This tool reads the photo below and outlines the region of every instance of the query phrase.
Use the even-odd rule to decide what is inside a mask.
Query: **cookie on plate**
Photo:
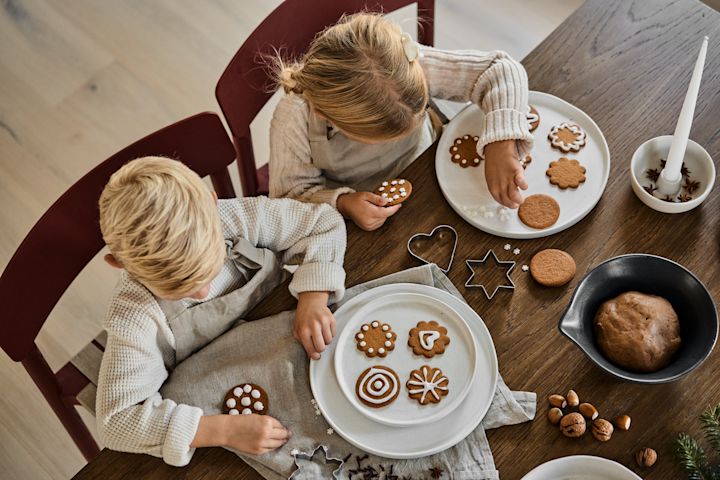
[[[529,127],[529,131],[532,132],[539,126],[540,120],[539,114],[537,110],[534,106],[530,105],[529,110],[527,114],[528,125]]]
[[[572,280],[576,272],[576,264],[572,256],[566,252],[556,249],[546,249],[535,254],[532,258],[530,264],[530,271],[531,275],[536,282],[544,286],[553,287],[558,287],[564,285]]]
[[[447,346],[451,341],[447,334],[447,329],[435,321],[426,322],[421,320],[409,333],[408,344],[416,355],[422,355],[428,358],[444,353]]]
[[[531,163],[533,159],[531,155],[528,154],[521,160],[520,161],[522,168],[525,170],[530,163]]]
[[[579,125],[568,122],[563,122],[560,124],[552,127],[548,135],[552,147],[560,150],[565,153],[573,152],[577,152],[586,145],[586,133]]]
[[[578,160],[562,157],[555,161],[550,162],[549,167],[545,174],[549,177],[550,183],[556,185],[561,189],[576,188],[582,183],[586,182],[586,169],[580,164]]]
[[[456,139],[455,139],[452,145],[449,149],[450,157],[453,163],[457,164],[464,168],[471,167],[476,167],[480,165],[481,159],[477,151],[477,146],[479,137],[466,134],[461,137]]]
[[[426,365],[418,369],[411,371],[409,379],[406,384],[410,398],[417,400],[422,405],[426,405],[432,403],[439,403],[449,392],[449,381],[439,368],[434,368]]]
[[[381,186],[380,186],[373,192],[389,200],[389,202],[384,206],[390,206],[402,203],[409,198],[412,192],[412,185],[409,180],[396,178],[382,182]]]
[[[242,415],[255,414],[264,415],[268,413],[269,403],[268,395],[263,388],[255,384],[249,383],[245,383],[236,386],[229,390],[224,399],[222,411],[227,414],[233,415],[244,414]]]
[[[367,357],[385,357],[388,353],[394,349],[397,336],[390,325],[381,322],[377,320],[374,320],[368,324],[363,324],[358,332],[355,336],[356,343],[358,350],[364,352]]]
[[[384,366],[377,365],[368,368],[361,373],[356,382],[356,394],[359,400],[368,407],[375,408],[380,408],[391,404],[397,397],[400,391],[400,385],[398,376],[392,369]]]
[[[518,210],[518,216],[523,223],[531,228],[540,229],[548,228],[557,222],[560,214],[560,207],[557,201],[548,195],[540,194],[535,194],[527,197],[520,206]]]

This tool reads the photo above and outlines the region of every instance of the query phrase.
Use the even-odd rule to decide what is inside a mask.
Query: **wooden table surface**
[[[648,479],[685,478],[673,457],[673,439],[682,431],[700,436],[697,418],[706,407],[720,402],[720,356],[716,352],[698,369],[672,385],[644,386],[620,382],[601,371],[557,331],[557,323],[579,279],[595,265],[613,256],[634,252],[652,253],[677,261],[695,273],[718,299],[720,292],[718,196],[712,193],[700,208],[681,215],[660,214],[643,205],[630,190],[629,161],[637,145],[654,136],[672,134],[703,34],[711,38],[691,137],[706,148],[715,161],[720,160],[720,14],[694,0],[660,1],[617,1],[589,0],[523,60],[533,90],[551,93],[581,108],[596,121],[608,141],[612,159],[611,176],[601,201],[587,217],[570,229],[545,239],[508,241],[522,251],[517,257],[502,249],[506,240],[480,232],[462,220],[445,202],[434,175],[434,147],[425,153],[403,175],[414,183],[413,197],[377,232],[364,232],[351,225],[348,229],[347,280],[350,286],[420,264],[407,254],[405,244],[412,233],[429,231],[436,225],[446,223],[458,229],[459,239],[455,261],[448,275],[487,324],[495,343],[501,373],[511,389],[533,391],[538,395],[537,420],[487,432],[496,463],[503,479],[517,479],[536,466],[551,459],[574,454],[590,454],[616,460]],[[553,289],[539,287],[518,267],[512,275],[517,287],[513,292],[501,289],[491,302],[477,289],[467,290],[462,286],[469,275],[464,259],[481,257],[490,248],[502,258],[528,263],[534,252],[550,247],[564,249],[576,258],[578,273],[569,286]],[[218,448],[198,450],[188,468],[176,469],[153,457],[104,451],[75,478],[209,478],[233,476],[236,480],[261,478],[234,455]],[[627,412],[633,420],[630,432],[616,432],[608,443],[596,442],[589,433],[579,440],[566,439],[545,418],[548,394],[566,392],[570,387],[608,416]],[[257,318],[292,307],[292,300],[281,286],[251,316]],[[658,451],[659,460],[653,469],[639,469],[634,461],[634,453],[645,445]]]

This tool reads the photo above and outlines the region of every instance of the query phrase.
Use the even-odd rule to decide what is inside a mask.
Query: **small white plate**
[[[504,208],[493,199],[487,188],[483,162],[480,166],[463,168],[451,161],[449,149],[455,139],[466,134],[479,135],[484,121],[484,113],[475,105],[469,105],[446,126],[437,147],[436,158],[436,173],[441,190],[451,207],[470,224],[485,232],[506,238],[527,239],[549,236],[569,228],[585,217],[599,201],[607,184],[610,170],[610,152],[601,130],[585,112],[557,97],[545,93],[529,91],[529,103],[537,108],[540,116],[540,124],[533,133],[535,140],[531,155],[533,159],[524,172],[530,189],[521,192],[524,197],[538,193],[550,195],[560,204],[560,216],[557,222],[549,228],[540,230],[528,227],[519,220],[517,211]],[[575,189],[570,188],[563,190],[550,183],[546,174],[549,163],[561,157],[578,160],[586,169],[586,181]],[[547,135],[552,127],[566,120],[579,124],[587,133],[586,145],[577,153],[564,153],[551,147]],[[493,214],[492,218],[485,218],[482,209]]]
[[[432,297],[413,293],[396,293],[379,297],[367,303],[348,320],[341,334],[336,339],[337,345],[334,355],[336,378],[347,399],[357,410],[371,419],[383,424],[404,427],[417,424],[437,421],[456,409],[469,392],[476,371],[476,357],[475,338],[465,321],[455,310],[445,303]],[[369,407],[358,399],[356,393],[356,381],[366,369],[374,366],[384,366],[392,369],[399,378],[398,388],[400,392],[395,400],[387,406],[376,408]],[[440,369],[448,379],[448,393],[436,404],[431,403],[424,405],[409,397],[406,384],[412,370],[419,369],[425,365]],[[450,340],[444,353],[428,359],[421,355],[415,355],[408,344],[409,332],[420,321],[433,321],[437,322],[447,329]],[[387,352],[385,357],[368,357],[357,348],[355,336],[363,325],[376,320],[389,325],[397,336],[394,349]]]
[[[428,456],[451,447],[461,441],[478,426],[487,412],[494,396],[498,375],[498,364],[494,346],[489,331],[478,314],[463,301],[445,291],[429,286],[405,283],[377,287],[362,293],[347,302],[335,312],[338,336],[342,334],[347,322],[364,304],[377,297],[394,293],[415,293],[430,296],[447,304],[460,314],[467,323],[476,339],[477,365],[475,376],[468,396],[452,414],[439,421],[400,428],[380,424],[359,413],[342,393],[335,375],[333,357],[337,342],[333,341],[323,353],[321,359],[310,363],[310,384],[317,405],[328,423],[335,432],[351,444],[366,452],[387,458],[404,459]]]
[[[619,463],[601,457],[581,455],[575,455],[556,459],[540,465],[524,476],[521,480],[643,480],[639,476]]]

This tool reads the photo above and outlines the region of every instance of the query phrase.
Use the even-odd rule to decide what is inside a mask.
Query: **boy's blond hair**
[[[278,82],[286,91],[304,95],[312,108],[343,131],[359,138],[383,140],[400,136],[409,132],[417,126],[428,102],[428,90],[423,70],[417,60],[410,61],[405,53],[401,28],[378,14],[360,13],[344,17],[335,25],[326,29],[316,36],[303,58],[296,62],[285,62],[278,55],[276,74]]]
[[[225,259],[225,246],[215,197],[199,176],[181,162],[161,157],[144,157],[129,162],[111,176],[99,199],[100,225],[104,240],[115,258],[127,272],[157,295],[172,298],[180,298],[190,295],[211,281]]]

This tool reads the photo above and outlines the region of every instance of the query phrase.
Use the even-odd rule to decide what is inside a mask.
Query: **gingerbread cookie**
[[[556,185],[561,189],[576,188],[587,179],[585,175],[586,169],[576,159],[572,160],[562,157],[556,161],[550,162],[549,167],[545,174],[549,177],[550,183]]]
[[[477,151],[478,136],[473,136],[466,134],[459,138],[455,139],[449,150],[452,162],[457,164],[464,168],[471,167],[469,166],[476,167],[480,165],[481,159]]]
[[[435,321],[426,322],[420,321],[417,326],[411,329],[409,334],[408,345],[413,349],[413,353],[417,355],[422,355],[428,358],[444,353],[447,346],[450,342],[446,328],[440,325]]]
[[[557,201],[548,195],[540,194],[535,194],[527,197],[520,206],[518,210],[518,216],[523,223],[532,228],[541,229],[547,228],[555,224],[559,217],[560,213],[560,207]]]
[[[562,250],[554,249],[546,249],[535,254],[532,258],[530,264],[530,271],[531,275],[535,281],[544,286],[553,287],[558,287],[566,284],[573,278],[576,272],[576,264],[572,256]]]
[[[390,201],[384,206],[390,206],[402,203],[409,198],[412,192],[412,185],[409,180],[399,178],[382,182],[381,186],[376,189],[375,193]]]
[[[393,350],[397,336],[390,325],[375,320],[370,323],[362,325],[359,332],[355,336],[358,350],[364,352],[366,356],[371,358],[376,356],[385,357],[389,351]]]
[[[249,383],[238,385],[232,388],[225,396],[223,404],[223,412],[227,414],[234,415],[242,414],[244,415],[253,414],[266,415],[269,407],[269,401],[268,396],[264,389],[255,384]]]
[[[356,382],[356,394],[359,400],[364,404],[372,408],[380,408],[388,405],[396,399],[400,391],[399,379],[396,373],[392,369],[378,365],[369,368],[361,373]]]
[[[556,148],[565,153],[572,152],[570,151],[577,152],[586,145],[586,133],[579,125],[568,122],[564,122],[553,127],[548,135],[552,147]]]
[[[526,116],[528,121],[529,131],[532,132],[538,128],[540,121],[539,113],[534,106],[530,105],[529,110]]]
[[[410,371],[410,377],[406,384],[410,398],[417,400],[422,405],[426,405],[430,403],[439,403],[449,392],[448,386],[449,381],[439,368],[434,368],[426,365],[416,370]]]

